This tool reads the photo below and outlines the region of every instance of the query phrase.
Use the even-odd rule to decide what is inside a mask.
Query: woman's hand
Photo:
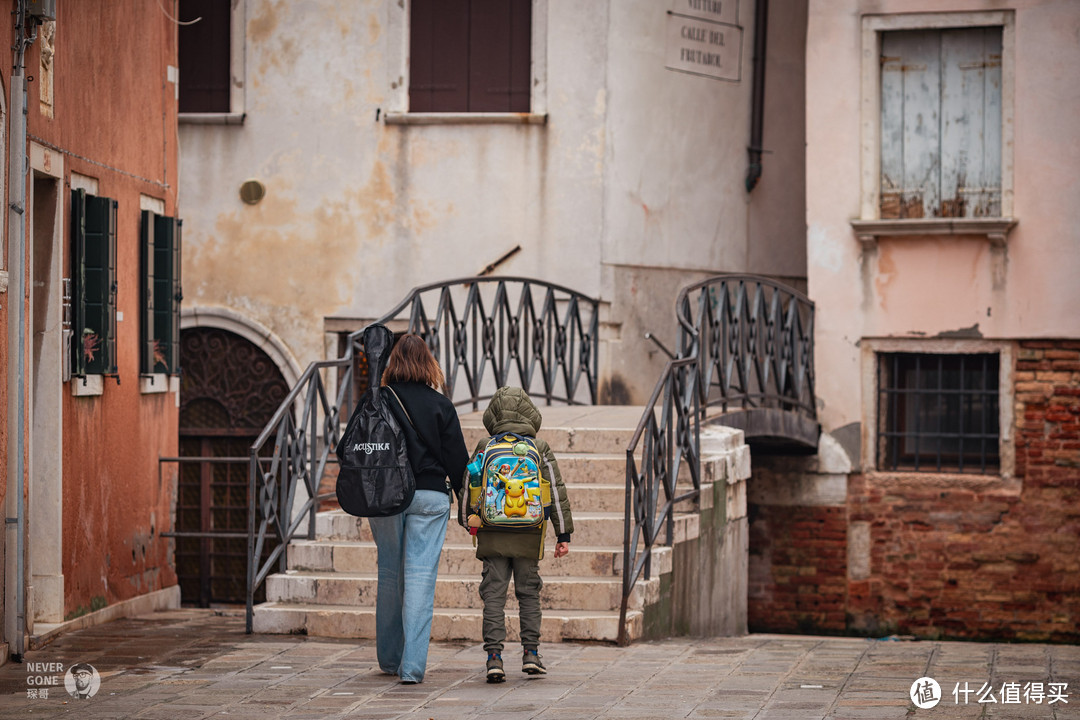
[[[563,557],[569,553],[570,546],[570,542],[558,542],[555,547],[554,557],[557,558]]]

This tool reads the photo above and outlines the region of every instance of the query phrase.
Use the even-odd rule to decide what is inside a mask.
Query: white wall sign
[[[737,82],[740,80],[741,66],[742,28],[735,25],[699,19],[669,12],[667,16],[666,51],[665,64],[668,69]],[[719,0],[682,0],[679,5],[717,6],[718,11],[721,4]]]

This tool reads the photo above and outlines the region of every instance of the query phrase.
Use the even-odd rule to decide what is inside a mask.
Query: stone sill
[[[874,248],[880,237],[947,235],[984,235],[995,248],[1004,248],[1008,234],[1019,221],[1015,218],[920,218],[918,219],[891,219],[851,220],[851,225],[865,250]]]
[[[99,396],[103,394],[103,388],[104,384],[102,375],[88,375],[80,377],[71,377],[72,395],[75,397],[80,397]]]
[[[247,113],[180,113],[178,116],[178,123],[182,125],[243,125]]]
[[[387,112],[384,117],[387,125],[487,125],[500,124],[523,125],[546,125],[548,117],[546,113],[542,114],[528,113],[399,113]]]

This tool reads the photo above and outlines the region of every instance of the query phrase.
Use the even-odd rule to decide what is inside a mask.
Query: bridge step
[[[332,541],[316,540],[295,542],[289,546],[288,564],[291,569],[321,572],[377,573],[377,551],[374,543],[369,541]],[[622,576],[623,553],[621,548],[583,546],[574,541],[570,555],[555,560],[549,551],[540,564],[542,577],[589,576]],[[439,574],[462,575],[480,575],[483,565],[475,556],[475,548],[470,544],[448,543],[444,545],[440,559]],[[671,571],[671,547],[653,549],[653,571],[662,574]]]
[[[267,577],[266,596],[269,602],[290,602],[319,605],[374,605],[377,585],[377,573],[321,572],[290,570]],[[556,577],[545,578],[541,596],[542,607],[557,610],[578,610],[601,611],[618,610],[621,603],[622,581],[616,577]],[[483,608],[479,592],[481,577],[477,572],[463,575],[439,574],[436,581],[435,607]],[[634,586],[628,607],[640,609],[646,604],[659,601],[659,581],[655,574],[651,580],[641,580]],[[512,588],[508,594],[507,608],[517,608],[517,603]]]
[[[572,540],[573,546],[599,546],[622,549],[624,536],[624,512],[580,512],[573,512],[575,527]],[[318,514],[317,519],[317,537],[329,540],[372,542],[373,538],[369,523],[338,510]],[[697,536],[698,518],[696,513],[676,513],[674,520],[674,541],[679,542]],[[456,523],[456,519],[451,519],[446,532],[446,542],[453,544],[468,542],[470,537],[466,530]],[[547,548],[550,553],[555,541],[555,532],[553,526],[548,522],[547,533]]]
[[[375,639],[375,607],[348,605],[319,605],[299,603],[265,603],[257,607],[254,619],[254,631],[259,633],[304,634],[322,637]],[[614,642],[618,637],[619,611],[555,610],[544,608],[541,626],[541,643],[568,641],[599,641]],[[482,635],[482,610],[477,608],[435,608],[431,634],[433,640],[478,642]],[[640,638],[643,633],[643,612],[635,610],[627,613],[627,626],[630,640]],[[516,642],[520,639],[518,616],[509,612],[506,617],[508,642]]]
[[[574,512],[575,530],[569,556],[553,559],[554,531],[549,524],[546,556],[541,562],[544,643],[562,640],[616,640],[621,600],[626,477],[626,447],[643,411],[638,407],[540,407],[545,422],[541,433],[557,455]],[[267,602],[255,607],[254,628],[257,632],[303,633],[333,637],[374,638],[374,611],[377,582],[377,553],[368,522],[333,509],[316,515],[316,540],[292,542],[287,557],[289,571],[267,577]],[[436,639],[481,641],[481,603],[478,591],[482,568],[469,535],[456,523],[456,514],[449,524],[439,566],[432,637]],[[720,482],[725,489],[716,495],[727,500],[726,518],[745,515],[745,483],[730,487],[728,478],[747,478],[749,457],[738,432],[710,438],[701,470],[702,504],[707,510],[713,499],[712,482]],[[629,600],[627,630],[631,640],[644,635],[644,608],[660,606],[660,576],[673,572],[674,552],[671,547],[654,548],[651,580],[639,580]],[[698,537],[701,516],[695,502],[681,502],[673,519],[675,544]],[[480,412],[460,417],[470,451],[485,433]],[[517,639],[516,598],[509,592],[507,621],[512,641]],[[680,479],[678,494],[690,489],[687,472]]]

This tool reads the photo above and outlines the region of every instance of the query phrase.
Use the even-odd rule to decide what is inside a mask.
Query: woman
[[[468,459],[468,455],[456,410],[450,400],[435,389],[443,384],[443,373],[424,341],[414,333],[402,336],[391,352],[381,384],[393,390],[386,398],[405,433],[410,463],[416,480],[416,493],[410,506],[400,515],[368,519],[378,550],[378,585],[376,607],[377,658],[382,671],[398,675],[403,683],[416,684],[424,679],[433,614],[436,575],[450,512],[450,491],[459,492]]]

